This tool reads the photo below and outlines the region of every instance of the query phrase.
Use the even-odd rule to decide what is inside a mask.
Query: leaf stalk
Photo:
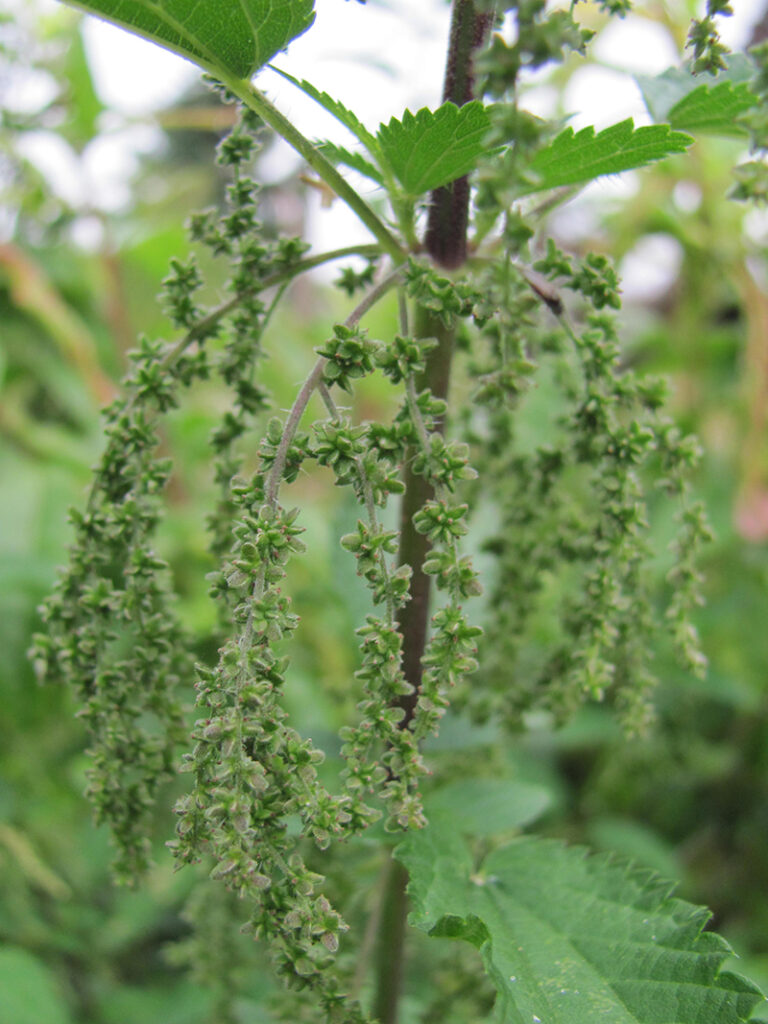
[[[225,86],[275,131],[297,152],[303,157],[312,169],[359,218],[363,222],[395,264],[401,264],[408,254],[394,235],[373,210],[320,150],[301,133],[267,98],[248,81],[236,79],[223,79]]]

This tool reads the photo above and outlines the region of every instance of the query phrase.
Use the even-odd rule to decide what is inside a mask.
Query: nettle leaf
[[[448,783],[424,797],[424,809],[429,822],[439,818],[452,823],[452,827],[462,834],[473,836],[489,836],[514,828],[521,828],[532,823],[548,810],[552,803],[552,795],[546,788],[537,785],[501,779],[477,778],[467,778]]]
[[[504,1024],[710,1024],[737,1024],[748,1020],[754,1007],[763,1000],[760,991],[744,978],[720,969],[732,952],[723,938],[703,930],[709,911],[672,897],[670,884],[630,864],[547,840],[527,836],[493,852],[478,870],[455,828],[431,826],[406,838],[394,852],[410,873],[409,893],[413,902],[411,923],[437,937],[463,939],[477,947],[497,991],[496,1019]]]
[[[66,0],[72,5],[126,28],[212,71],[220,70],[239,78],[248,78],[312,24],[314,17],[314,0],[206,0],[200,3],[189,0]]]
[[[329,141],[324,141],[318,144],[318,148],[332,163],[350,168],[376,182],[379,186],[384,186],[383,176],[378,168],[360,152],[353,151]]]
[[[641,91],[645,105],[654,121],[658,123],[670,123],[670,111],[691,93],[701,89],[701,79],[693,75],[692,70],[685,68],[670,68],[657,76],[636,75],[635,79]],[[730,82],[734,88],[748,83],[754,74],[755,66],[751,59],[742,54],[732,54],[727,57],[728,67],[713,78],[708,78],[706,85],[711,91],[725,82]]]
[[[433,112],[425,108],[414,114],[406,110],[401,121],[393,117],[388,124],[380,126],[377,136],[383,155],[408,195],[417,196],[446,184],[470,172],[485,149],[484,140],[490,128],[490,121],[487,111],[478,100],[459,107],[449,101]]]
[[[635,129],[631,118],[596,133],[592,126],[577,132],[568,127],[550,143],[536,153],[529,166],[534,181],[523,190],[529,192],[588,182],[599,177],[641,167],[670,155],[683,152],[694,141],[690,136],[671,129],[669,125],[645,126]]]

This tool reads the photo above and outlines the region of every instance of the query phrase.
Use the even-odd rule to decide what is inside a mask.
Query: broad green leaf
[[[306,80],[299,80],[271,64],[272,70],[298,88],[334,117],[355,136],[375,159],[380,159],[380,152],[377,139],[365,126],[356,115],[339,101],[330,96],[327,92],[322,92]]]
[[[490,127],[490,120],[484,107],[478,100],[459,107],[449,101],[433,112],[425,108],[414,114],[405,110],[402,120],[392,119],[388,124],[380,126],[377,136],[383,155],[408,195],[417,196],[446,184],[471,172],[485,148],[484,141]]]
[[[206,0],[200,3],[189,0],[66,0],[74,6],[115,23],[187,58],[209,70],[222,70],[238,78],[248,78],[311,25],[314,19],[314,0]]]
[[[682,152],[694,141],[690,136],[674,131],[667,125],[645,126],[635,129],[631,118],[596,133],[592,126],[576,132],[569,127],[536,154],[529,165],[532,181],[524,191],[529,192],[588,182],[601,176],[641,167],[673,154]]]
[[[329,141],[325,141],[317,145],[319,150],[334,164],[348,167],[369,178],[380,185],[384,185],[382,174],[376,166],[361,153],[353,151]]]
[[[44,963],[22,948],[10,946],[0,947],[0,1018],[4,1024],[70,1024],[71,1018],[65,1001],[54,976]]]
[[[569,848],[556,841],[525,837],[493,852],[478,870],[456,830],[431,827],[408,836],[394,852],[410,873],[409,893],[413,902],[412,923],[434,936],[467,940],[478,949],[497,991],[496,1020],[505,1024],[735,1024],[746,1021],[762,996],[748,980],[720,969],[731,952],[725,940],[703,929],[709,912],[671,896],[671,886],[653,874],[607,856],[588,855],[583,849]]]
[[[746,136],[748,131],[737,122],[739,115],[750,109],[756,103],[756,97],[745,82],[735,86],[729,81],[724,81],[716,85],[702,84],[691,92],[671,108],[668,114],[668,121],[673,128],[696,134],[713,134],[729,136]]]
[[[640,89],[646,106],[655,123],[670,123],[669,112],[687,96],[701,87],[701,78],[696,76],[688,68],[670,68],[657,76],[636,75],[635,79]],[[708,78],[706,84],[710,90],[715,89],[722,83],[727,82],[736,87],[749,81],[754,74],[755,66],[751,59],[742,54],[733,54],[728,57],[728,67],[713,78]]]
[[[467,778],[450,783],[431,793],[424,800],[425,813],[430,821],[438,817],[450,823],[455,830],[465,835],[478,836],[488,836],[514,828],[521,828],[538,819],[551,806],[551,796],[548,790],[541,786],[501,779]]]

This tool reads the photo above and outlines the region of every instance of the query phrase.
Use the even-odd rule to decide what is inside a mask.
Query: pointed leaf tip
[[[389,123],[380,125],[377,137],[383,155],[406,193],[412,196],[418,196],[462,177],[470,172],[485,149],[484,140],[490,128],[490,120],[482,102],[473,101],[460,107],[450,102],[445,103],[434,112],[424,107],[415,114],[406,109],[401,119],[392,118]]]

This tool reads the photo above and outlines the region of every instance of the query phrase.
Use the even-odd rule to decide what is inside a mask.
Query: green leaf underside
[[[377,136],[383,155],[408,195],[417,196],[446,184],[467,174],[475,167],[478,158],[485,150],[484,140],[490,128],[490,120],[486,110],[478,100],[459,107],[449,101],[433,112],[425,108],[414,114],[406,110],[401,121],[393,117],[388,124],[380,126]]]
[[[312,24],[314,17],[314,0],[184,0],[66,0],[72,5],[119,25],[187,58],[214,73],[218,70],[241,79],[248,78]]]
[[[465,835],[478,836],[494,835],[510,829],[521,828],[535,821],[551,806],[552,798],[548,790],[541,786],[501,779],[481,778],[468,778],[452,782],[427,795],[424,800],[425,812],[429,822],[438,817],[446,821],[450,820],[453,828]]]
[[[756,97],[744,83],[735,86],[728,80],[714,86],[703,84],[688,94],[669,111],[668,120],[673,128],[693,133],[744,136],[748,134],[745,128],[737,123],[737,117],[755,105]]]
[[[293,84],[322,107],[350,131],[362,144],[373,158],[378,160],[380,156],[378,143],[376,137],[371,133],[354,113],[326,92],[322,92],[306,80],[299,80],[271,64],[270,69]]]
[[[701,78],[694,76],[689,69],[672,67],[657,76],[636,75],[635,79],[641,91],[645,105],[654,121],[660,124],[670,122],[670,111],[687,96],[701,87]],[[733,54],[728,57],[728,67],[713,78],[707,78],[706,87],[713,91],[725,82],[729,82],[734,88],[749,82],[754,72],[754,63],[745,55]]]
[[[368,160],[361,153],[353,151],[329,141],[325,141],[318,144],[318,148],[333,164],[348,167],[369,178],[382,187],[384,184],[383,176],[376,166]]]
[[[583,849],[569,848],[556,841],[525,837],[493,852],[477,872],[469,851],[454,828],[431,826],[406,838],[394,852],[410,873],[409,893],[414,904],[410,922],[436,937],[463,939],[476,947],[497,990],[496,1019],[504,1024],[736,1024],[746,1021],[763,996],[748,980],[720,969],[731,952],[725,940],[703,929],[709,912],[670,896],[671,886],[652,873],[606,856],[588,855]]]
[[[683,152],[694,141],[690,136],[673,130],[667,125],[651,125],[635,129],[631,118],[598,132],[591,126],[577,132],[569,127],[535,155],[529,167],[532,176],[536,179],[523,191],[532,192],[591,181],[599,177],[641,167],[670,155]]]

